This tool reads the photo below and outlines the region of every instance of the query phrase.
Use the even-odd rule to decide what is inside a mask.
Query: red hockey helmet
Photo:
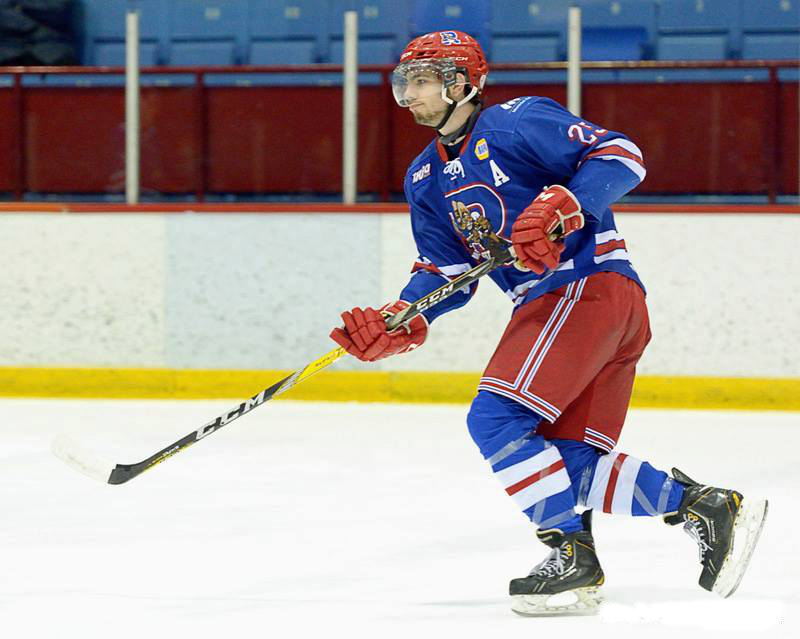
[[[467,79],[467,95],[457,105],[464,104],[483,91],[489,68],[480,44],[468,34],[460,31],[436,31],[417,37],[407,45],[400,57],[400,61],[393,74],[393,90],[396,101],[401,106],[409,106],[405,96],[409,72],[426,70],[435,72],[442,80],[442,98],[449,104],[455,103],[447,95],[447,89],[456,84],[456,73],[462,73]]]

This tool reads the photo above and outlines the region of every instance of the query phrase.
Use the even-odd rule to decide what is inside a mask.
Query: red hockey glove
[[[522,270],[529,270],[541,275],[547,268],[553,269],[557,267],[561,253],[564,249],[564,243],[553,239],[554,235],[560,238],[583,227],[584,220],[578,200],[568,189],[559,185],[554,185],[543,190],[536,198],[517,218],[512,228],[511,239],[516,257],[515,265]]]
[[[409,306],[408,302],[400,300],[386,305],[377,310],[369,307],[362,309],[357,307],[345,312],[341,315],[345,328],[337,327],[330,333],[330,337],[352,355],[362,361],[374,361],[398,354],[406,353],[420,346],[426,340],[428,329],[427,320],[420,314],[396,330],[388,333],[384,316],[391,316]]]

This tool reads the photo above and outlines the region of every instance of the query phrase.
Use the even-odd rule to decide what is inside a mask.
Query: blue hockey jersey
[[[419,255],[411,279],[399,297],[413,302],[482,261],[482,238],[490,231],[509,241],[514,220],[544,188],[558,183],[568,188],[579,200],[586,220],[584,228],[567,236],[558,268],[539,274],[517,270],[513,265],[500,267],[488,274],[517,307],[570,282],[600,271],[615,271],[641,283],[628,258],[624,240],[616,228],[610,205],[641,182],[646,174],[640,149],[625,136],[579,119],[551,99],[524,96],[487,109],[480,114],[470,135],[461,143],[459,156],[450,162],[439,140],[435,140],[410,164],[403,186],[410,209],[412,228]],[[476,284],[423,312],[428,321],[465,304],[475,292]]]

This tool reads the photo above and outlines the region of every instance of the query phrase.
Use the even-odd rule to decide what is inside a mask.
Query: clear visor
[[[392,86],[394,98],[400,107],[409,107],[414,101],[436,95],[442,95],[448,69],[452,67],[452,61],[444,59],[436,60],[416,60],[399,64],[394,70],[392,78]]]

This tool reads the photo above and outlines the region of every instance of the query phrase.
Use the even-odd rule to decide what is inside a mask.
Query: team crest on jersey
[[[493,233],[493,229],[490,222],[486,217],[482,209],[474,209],[470,210],[466,205],[458,201],[451,201],[452,207],[451,218],[455,227],[461,232],[465,239],[474,256],[482,254],[486,250],[481,241]]]
[[[439,33],[442,45],[458,45],[462,44],[456,32],[452,31],[444,31]]]
[[[489,150],[487,142],[485,138],[480,138],[477,142],[475,146],[475,153],[476,157],[480,160],[486,160],[489,156]]]
[[[431,164],[427,163],[418,170],[412,173],[412,184],[415,184],[420,181],[430,176],[431,172]]]

